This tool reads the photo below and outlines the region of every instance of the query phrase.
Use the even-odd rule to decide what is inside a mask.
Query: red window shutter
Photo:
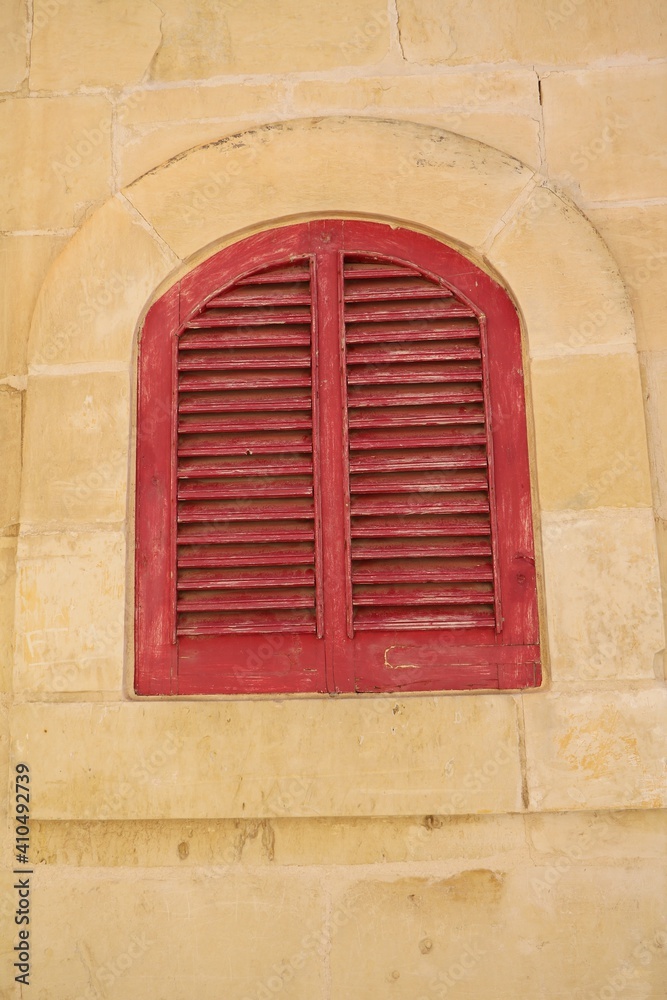
[[[137,690],[141,693],[201,693],[455,689],[465,687],[519,687],[539,682],[537,614],[520,341],[517,315],[503,290],[459,254],[427,237],[375,224],[331,220],[289,227],[246,240],[210,259],[155,305],[148,315],[140,351],[137,504]],[[159,545],[159,558],[145,559]]]

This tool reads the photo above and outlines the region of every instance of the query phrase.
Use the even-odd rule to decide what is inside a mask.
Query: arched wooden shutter
[[[264,233],[221,252],[189,275],[151,309],[140,344],[137,467],[137,690],[141,693],[198,693],[413,690],[525,686],[539,682],[537,613],[519,321],[504,291],[457,252],[425,236],[372,223],[325,220]]]

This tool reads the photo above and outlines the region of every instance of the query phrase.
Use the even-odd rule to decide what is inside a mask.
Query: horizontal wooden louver
[[[318,632],[318,609],[316,589],[311,350],[312,332],[311,264],[308,257],[246,275],[214,296],[188,321],[178,340],[177,565],[176,634],[191,637],[235,633]]]
[[[344,302],[349,444],[351,584],[351,627],[355,630],[459,628],[496,628],[499,622],[489,478],[490,450],[481,323],[473,309],[455,296],[446,284],[404,265],[350,253],[344,257]]]

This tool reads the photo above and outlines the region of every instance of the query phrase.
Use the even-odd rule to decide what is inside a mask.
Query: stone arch
[[[532,169],[500,151],[457,134],[410,122],[328,118],[268,125],[187,150],[139,178],[97,210],[72,239],[47,275],[36,307],[30,337],[29,357],[32,365],[126,360],[138,317],[158,290],[215,250],[252,231],[311,215],[346,215],[391,220],[438,235],[502,276],[523,310],[531,356],[568,353],[591,347],[632,348],[633,321],[628,299],[614,260],[592,225],[567,198],[554,190]],[[607,320],[596,324],[595,313],[603,301]]]
[[[130,387],[135,337],[147,308],[178,277],[219,248],[254,231],[309,216],[337,215],[394,221],[447,241],[502,279],[522,313],[535,407],[537,472],[546,548],[548,598],[564,585],[555,550],[566,542],[579,548],[613,510],[621,540],[617,561],[648,559],[650,581],[625,603],[628,620],[640,617],[643,638],[619,649],[607,676],[652,676],[652,652],[660,643],[648,459],[632,314],[617,267],[595,229],[576,207],[532,169],[496,149],[453,133],[415,123],[356,118],[323,118],[268,125],[186,151],[145,174],[99,208],[72,239],[47,275],[34,313],[29,346],[29,374],[21,521],[29,532],[126,526],[132,403]],[[551,642],[551,656],[566,676],[578,654],[591,661],[600,638],[589,631],[581,639],[566,625],[564,636]],[[613,428],[597,414],[601,405],[607,414],[610,400],[622,402],[623,424]],[[91,679],[89,685],[113,685],[122,674],[122,651],[115,650],[107,681]],[[554,636],[560,635],[559,600],[547,608]],[[47,426],[52,413],[58,413],[57,430]],[[581,458],[583,435],[590,468]],[[633,665],[626,673],[630,645]]]

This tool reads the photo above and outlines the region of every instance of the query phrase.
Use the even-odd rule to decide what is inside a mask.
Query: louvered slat
[[[235,328],[253,326],[263,326],[275,324],[308,324],[310,320],[309,308],[305,306],[290,306],[285,311],[281,311],[277,302],[273,307],[238,308],[222,309],[219,304],[223,299],[216,299],[217,307],[206,307],[206,314],[200,317],[191,319],[188,324],[188,329],[211,328]]]
[[[484,401],[482,386],[464,385],[448,385],[441,388],[436,385],[420,385],[416,388],[409,385],[392,385],[389,390],[382,386],[366,386],[362,387],[350,386],[348,381],[348,399],[350,407],[355,408],[380,406],[384,407],[405,406],[426,406],[442,404],[463,404]]]
[[[178,493],[178,500],[199,500],[242,499],[249,497],[308,497],[313,495],[313,481],[307,477],[286,477],[282,478],[269,476],[250,478],[236,478],[232,480],[182,479],[179,484]]]
[[[260,547],[251,544],[203,545],[189,544],[180,546],[177,558],[178,568],[193,568],[197,569],[227,567],[258,567],[262,569],[275,566],[297,566],[312,569],[312,548],[309,544],[298,543],[273,543]]]
[[[411,473],[401,473],[389,474],[377,473],[357,474],[351,481],[353,494],[358,497],[364,494],[385,493],[391,490],[395,494],[422,492],[436,492],[475,491],[486,490],[487,478],[484,472],[452,470],[435,472],[428,470]]]
[[[268,325],[261,327],[253,327],[246,330],[240,329],[234,333],[234,348],[274,347],[278,335],[282,345],[286,347],[308,347],[310,342],[309,326],[305,325],[292,327],[279,325],[273,326]],[[192,330],[186,328],[179,340],[179,351],[184,352],[202,349],[225,349],[229,347],[229,336],[227,330],[205,329],[207,328]]]
[[[407,338],[414,342],[420,342],[432,340],[458,340],[479,337],[479,328],[475,319],[446,317],[439,320],[432,319],[397,322],[386,322],[379,324],[371,322],[358,323],[348,322],[346,337],[348,344],[364,344],[379,339],[376,335],[380,332],[384,343],[404,342]]]
[[[180,458],[178,468],[180,480],[198,478],[233,478],[239,476],[255,477],[262,476],[266,477],[291,475],[302,476],[312,476],[312,463],[310,455],[306,454],[287,456],[280,454],[272,456],[261,454],[250,456],[244,455],[191,458]]]
[[[495,613],[487,607],[444,608],[433,606],[425,608],[424,607],[384,607],[377,609],[362,607],[355,609],[355,627],[360,630],[413,629],[429,630],[435,628],[463,628],[486,627],[493,628],[495,624]]]
[[[245,390],[233,391],[228,388],[224,393],[211,392],[201,393],[197,392],[189,393],[181,389],[179,396],[179,413],[207,413],[222,414],[232,412],[289,411],[304,411],[309,414],[311,407],[311,399],[310,384],[304,389],[293,389],[287,390],[279,386],[270,391]]]
[[[179,523],[204,523],[216,521],[226,522],[244,520],[259,521],[313,519],[313,503],[307,499],[283,499],[258,500],[253,497],[246,497],[241,500],[201,501],[187,501],[179,503],[178,516]]]
[[[378,345],[353,345],[347,350],[347,364],[389,364],[404,361],[408,361],[412,363],[449,360],[454,361],[476,360],[480,358],[479,345],[470,342],[444,341],[431,340],[423,343],[394,343]]]
[[[348,395],[352,620],[354,629],[425,629],[435,627],[494,627],[497,620],[488,482],[488,430],[483,387],[484,379],[481,331],[473,310],[443,284],[411,268],[354,255],[344,261],[345,333]]]
[[[312,622],[312,613],[310,609],[299,610],[281,609],[280,614],[267,614],[266,610],[244,611],[232,610],[202,613],[180,610],[178,616],[178,635],[194,637],[210,635],[254,633],[309,633],[313,631]]]
[[[280,348],[273,344],[254,349],[217,350],[211,349],[182,351],[179,357],[178,371],[223,371],[273,368],[274,366],[281,370],[285,368],[310,369],[310,349]]]
[[[483,448],[453,449],[448,450],[442,449],[429,449],[421,451],[399,450],[385,452],[381,454],[364,451],[359,453],[351,452],[350,459],[350,472],[396,472],[409,470],[452,469],[464,469],[487,468],[487,457]]]
[[[411,560],[403,563],[399,560],[383,560],[365,561],[356,566],[353,575],[353,582],[360,584],[381,584],[439,582],[489,581],[493,579],[493,571],[490,562],[477,559],[460,559],[439,559],[423,560],[416,566]]]
[[[484,411],[477,405],[462,406],[425,406],[381,408],[368,408],[351,411],[348,422],[351,429],[368,427],[375,428],[396,426],[403,428],[412,426],[477,424],[484,423]]]
[[[270,426],[276,430],[309,430],[311,425],[310,418],[307,413],[288,413],[277,416],[273,413],[258,412],[248,414],[241,414],[231,421],[228,414],[209,413],[204,416],[180,416],[178,427],[179,433],[184,434],[188,433],[199,434],[214,432],[224,433],[232,426],[236,432],[249,431],[260,431]]]
[[[180,574],[179,591],[205,591],[223,589],[267,588],[277,586],[287,587],[292,586],[302,587],[314,584],[314,574],[311,566],[288,568],[280,567],[241,568],[233,570],[228,567],[186,569]]]
[[[215,294],[187,324],[178,346],[178,396],[177,633],[184,636],[283,631],[316,632],[317,622],[312,423],[310,262],[306,259],[242,276],[234,285]]]

